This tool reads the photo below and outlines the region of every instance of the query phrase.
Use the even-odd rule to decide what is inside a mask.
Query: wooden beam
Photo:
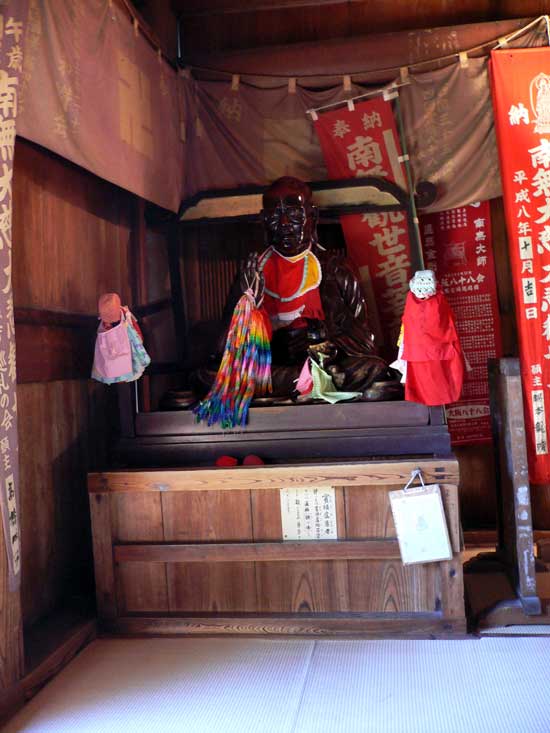
[[[175,332],[174,336],[176,343],[178,360],[183,361],[186,352],[187,340],[187,335],[186,324],[188,323],[182,279],[180,260],[181,247],[179,222],[176,221],[170,228],[167,238],[167,248],[173,315]]]
[[[88,488],[90,493],[161,491],[202,491],[214,488],[218,490],[242,490],[308,486],[344,486],[393,485],[402,486],[411,478],[411,472],[417,468],[418,461],[386,460],[312,465],[307,464],[239,467],[228,469],[219,468],[195,469],[142,470],[88,473]],[[429,483],[439,483],[458,484],[458,462],[453,458],[427,460],[421,459],[424,482]]]
[[[65,632],[63,637],[55,647],[27,672],[23,678],[6,692],[0,695],[0,726],[8,720],[51,679],[63,669],[76,655],[83,648],[97,636],[97,624],[95,619],[87,619],[80,622]]]
[[[112,633],[134,635],[172,635],[176,634],[197,635],[247,635],[254,634],[268,636],[272,635],[315,636],[357,636],[363,638],[418,638],[423,639],[446,638],[466,638],[466,627],[464,618],[452,619],[443,619],[440,613],[420,613],[320,614],[258,615],[252,614],[230,615],[218,614],[203,616],[195,614],[188,616],[158,616],[122,617],[102,623],[102,629]]]
[[[174,0],[173,5],[175,11],[182,19],[205,16],[248,13],[299,8],[306,8],[330,5],[366,4],[366,0],[257,0],[253,2],[239,2],[235,0],[198,0]]]
[[[363,27],[358,31],[361,35],[288,43],[280,31],[271,42],[281,44],[234,50],[225,50],[208,47],[192,53],[190,60],[193,66],[258,77],[263,74],[296,77],[309,86],[321,87],[337,83],[342,74],[352,74],[355,81],[383,84],[394,79],[400,67],[411,62],[409,47],[411,42],[409,29],[403,29],[403,18],[397,31],[383,32],[386,27],[378,24],[367,34]],[[476,47],[513,32],[526,25],[532,19],[527,12],[527,17],[511,20],[476,22],[457,25],[448,25],[449,15],[438,28],[432,28],[429,34],[417,34],[422,43],[415,50],[414,63],[424,62],[441,56],[441,47],[449,37],[453,37],[453,46],[456,51]],[[204,9],[201,0],[196,0],[198,8]],[[202,73],[196,69],[194,73]]]
[[[144,306],[147,302],[148,285],[147,278],[147,244],[146,237],[145,200],[136,196],[134,210],[134,220],[132,230],[132,247],[133,257],[132,280],[132,302],[134,306]],[[138,383],[139,400],[141,408],[146,412],[150,412],[151,406],[150,380],[147,372]],[[147,327],[142,323],[144,336],[147,337]]]
[[[48,654],[26,674],[22,682],[27,700],[34,696],[41,688],[75,657],[77,653],[97,637],[97,623],[95,618],[82,621],[65,631],[63,638],[56,644],[52,651]]]
[[[119,544],[114,546],[114,562],[157,562],[161,563],[186,562],[255,562],[303,560],[400,560],[400,554],[397,540],[389,539],[371,540],[327,541],[298,541],[251,543],[187,544]]]
[[[138,318],[144,318],[153,315],[166,309],[172,306],[172,298],[164,298],[144,305],[132,306],[132,313]]]
[[[88,315],[76,313],[69,313],[31,308],[14,308],[14,318],[16,326],[21,325],[47,326],[60,328],[89,329],[97,328],[98,324],[98,318],[94,315]]]

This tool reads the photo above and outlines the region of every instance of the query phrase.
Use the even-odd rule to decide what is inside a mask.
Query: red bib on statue
[[[271,247],[260,258],[259,264],[265,278],[265,290],[264,307],[275,327],[283,327],[297,324],[302,319],[325,319],[319,291],[322,275],[321,266],[316,256],[309,249],[295,257],[284,257]]]

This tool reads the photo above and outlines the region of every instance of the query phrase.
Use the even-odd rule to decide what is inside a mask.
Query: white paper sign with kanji
[[[307,487],[305,488],[284,488],[280,490],[281,515],[283,535],[283,540],[338,540],[335,497],[335,490],[331,487]]]
[[[452,553],[447,524],[439,485],[430,485],[422,487],[389,492],[389,497],[403,564],[425,563],[452,559]]]

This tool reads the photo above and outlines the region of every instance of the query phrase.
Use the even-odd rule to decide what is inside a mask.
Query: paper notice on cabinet
[[[452,551],[444,509],[439,485],[430,485],[425,487],[389,492],[390,502],[403,564],[425,563],[452,559]]]
[[[305,488],[284,488],[280,490],[281,517],[284,540],[333,540],[338,539],[336,514],[335,491],[332,487],[309,487]]]

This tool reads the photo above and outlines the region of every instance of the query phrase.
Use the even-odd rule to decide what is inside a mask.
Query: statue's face
[[[263,221],[267,234],[268,244],[272,246],[281,254],[285,256],[295,256],[307,249],[310,245],[315,222],[315,209],[311,204],[306,190],[300,191],[295,188],[273,185],[264,195]]]

